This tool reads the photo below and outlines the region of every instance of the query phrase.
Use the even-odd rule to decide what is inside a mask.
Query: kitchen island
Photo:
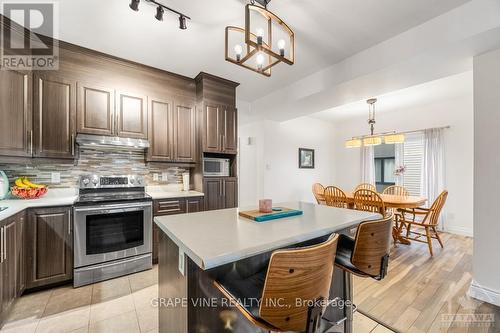
[[[237,208],[171,216],[156,217],[155,222],[160,229],[159,266],[159,315],[160,333],[173,332],[179,333],[196,332],[222,332],[230,326],[233,332],[261,332],[234,309],[229,308],[222,302],[223,297],[212,282],[235,270],[242,274],[250,274],[265,267],[273,251],[281,248],[301,246],[320,242],[332,233],[349,233],[351,229],[363,221],[379,218],[378,214],[331,207],[302,202],[280,203],[278,206],[302,210],[304,215],[264,222],[257,222],[239,216]],[[351,277],[336,268],[330,295],[331,300],[338,296],[346,302],[352,300]],[[347,315],[348,320],[344,322],[344,332],[352,332],[352,320],[347,307],[339,308],[329,307],[325,316],[331,321],[339,320]],[[252,210],[256,207],[249,207],[241,210]],[[234,313],[228,316],[229,311]]]

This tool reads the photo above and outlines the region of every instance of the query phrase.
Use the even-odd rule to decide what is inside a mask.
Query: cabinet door
[[[55,283],[71,280],[73,272],[73,243],[71,207],[59,207],[57,208],[33,209],[29,212],[29,217],[26,229],[26,289],[49,285]]]
[[[89,83],[78,82],[77,105],[77,132],[86,134],[105,135],[112,136],[114,131],[115,104],[114,90]]]
[[[203,121],[203,148],[205,152],[221,152],[221,121],[220,116],[221,118],[220,106],[216,105],[208,104],[204,104]]]
[[[186,212],[189,213],[199,212],[204,211],[204,201],[202,197],[194,197],[192,198],[187,198],[186,201]]]
[[[31,156],[32,120],[32,110],[31,106],[32,96],[32,77],[31,73],[9,70],[0,70],[0,155],[27,157]]]
[[[147,97],[140,95],[121,92],[117,92],[117,115],[116,119],[117,123],[117,130],[116,134],[121,137],[147,139],[148,134],[147,127]]]
[[[149,161],[173,161],[174,157],[173,144],[173,111],[172,113],[173,105],[172,101],[155,98],[151,98],[149,110],[149,118],[148,122],[149,126],[149,131],[148,131],[150,146],[147,157]]]
[[[75,157],[74,144],[75,135],[76,91],[76,82],[52,76],[49,74],[35,74],[34,105],[34,157],[59,158],[65,158],[72,159]]]
[[[224,208],[233,208],[238,207],[238,186],[237,179],[235,178],[225,178],[223,184],[223,192]]]
[[[187,100],[177,100],[175,104],[174,115],[174,141],[175,161],[180,162],[196,162],[196,117],[195,102]]]
[[[205,200],[205,210],[215,210],[224,208],[224,203],[222,199],[223,197],[223,183],[221,178],[204,178],[204,184],[203,191],[205,195],[204,202]]]
[[[228,153],[237,154],[237,139],[238,141],[237,132],[237,113],[235,108],[231,107],[225,107],[223,111],[224,115],[224,122],[223,145],[223,152]]]

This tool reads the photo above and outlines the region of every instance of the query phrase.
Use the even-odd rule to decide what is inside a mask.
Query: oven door
[[[74,258],[75,268],[148,253],[152,251],[152,202],[143,202],[141,203],[130,203],[80,207],[74,208]]]

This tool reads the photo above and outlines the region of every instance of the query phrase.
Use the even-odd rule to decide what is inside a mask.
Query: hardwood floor
[[[430,257],[426,244],[413,242],[410,246],[400,245],[392,249],[388,275],[382,282],[371,279],[354,278],[354,300],[362,313],[397,331],[413,333],[432,332],[467,333],[472,332],[500,332],[500,308],[478,301],[467,296],[467,292],[472,278],[472,256],[473,238],[442,233],[445,249],[440,248],[438,242],[434,243],[434,257]],[[473,322],[472,314],[479,315],[485,314],[493,315],[492,322]]]

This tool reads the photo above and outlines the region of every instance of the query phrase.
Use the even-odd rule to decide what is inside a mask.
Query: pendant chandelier
[[[354,137],[348,140],[346,140],[345,145],[346,148],[358,148],[362,146],[374,146],[382,144],[383,140],[387,144],[405,143],[405,133],[387,132],[383,133],[375,134],[375,126],[376,122],[375,117],[375,103],[377,102],[377,98],[368,99],[367,101],[369,108],[369,112],[368,123],[370,127],[370,134],[362,136]]]
[[[225,60],[268,77],[271,77],[271,68],[282,62],[290,65],[294,65],[295,48],[294,33],[285,22],[273,13],[267,10],[267,6],[271,0],[252,0],[245,8],[245,28],[230,26],[226,27],[225,32]]]

